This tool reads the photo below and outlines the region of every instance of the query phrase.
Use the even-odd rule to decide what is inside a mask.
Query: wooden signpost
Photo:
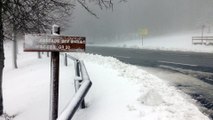
[[[58,36],[54,35],[38,34],[26,34],[25,36],[24,51],[27,52],[62,52],[78,52],[85,51],[85,47],[86,39],[85,37],[71,36]]]
[[[51,52],[51,72],[50,91],[50,114],[49,119],[52,120],[56,120],[58,116],[58,107],[59,81],[59,52],[81,52],[85,51],[86,38],[85,37],[73,36],[60,36],[60,27],[56,26],[58,25],[53,25],[52,33],[54,33],[52,35],[42,34],[26,34],[25,36],[24,51],[27,52]]]

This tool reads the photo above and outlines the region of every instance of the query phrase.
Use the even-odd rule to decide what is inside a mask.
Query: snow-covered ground
[[[197,32],[190,32],[192,33],[187,33],[183,34],[183,33],[167,35],[159,36],[155,37],[145,36],[144,35],[143,44],[142,46],[142,40],[140,36],[136,34],[130,34],[128,37],[128,35],[125,37],[117,38],[112,42],[104,44],[94,44],[92,45],[99,46],[118,47],[130,48],[143,49],[151,49],[160,50],[179,51],[200,52],[206,52],[213,53],[213,46],[211,45],[196,45],[192,44],[192,36],[202,36]],[[212,36],[212,33],[210,34],[205,33],[204,36]]]
[[[74,119],[79,120],[136,120],[210,120],[207,116],[200,112],[197,106],[191,98],[167,83],[167,82],[158,78],[135,66],[125,64],[114,58],[110,57],[104,57],[99,55],[95,55],[79,53],[70,54],[84,61],[93,85],[86,97],[86,103],[88,107],[86,109],[80,110],[75,115]],[[10,115],[16,115],[15,120],[47,120],[48,118],[49,103],[50,59],[44,55],[42,59],[37,59],[36,53],[23,53],[22,46],[20,43],[18,61],[19,69],[13,69],[11,65],[11,43],[5,43],[6,61],[6,65],[4,71],[3,94],[4,92],[4,111]],[[61,57],[60,78],[60,105],[59,114],[72,98],[74,94],[74,88],[73,81],[74,75],[73,62],[69,59],[69,66],[65,67],[63,64],[63,57]]]

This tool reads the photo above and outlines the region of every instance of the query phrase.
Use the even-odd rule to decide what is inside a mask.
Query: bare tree
[[[0,115],[4,114],[3,113],[3,104],[2,89],[2,76],[4,65],[4,53],[3,42],[4,38],[3,31],[3,25],[2,16],[3,2],[4,1],[0,0]]]
[[[13,41],[13,64],[14,68],[17,68],[17,40],[17,34],[20,33],[30,33],[34,32],[39,33],[45,33],[50,27],[53,23],[61,23],[62,19],[64,18],[71,13],[71,9],[75,7],[74,6],[71,2],[64,1],[66,0],[62,1],[44,0],[6,0],[8,1],[4,3],[12,9],[5,10],[5,16],[4,20],[6,24],[5,25],[9,32],[6,34],[10,33],[13,34],[9,36],[11,36]],[[38,53],[39,58],[41,57],[40,53]]]
[[[63,1],[49,0],[0,0],[0,115],[4,114],[3,113],[3,107],[2,86],[2,76],[4,65],[4,47],[3,49],[4,38],[15,40],[14,41],[14,54],[18,53],[16,52],[17,48],[16,39],[17,33],[24,33],[43,32],[47,32],[47,29],[54,23],[59,23],[61,19],[70,13],[69,11],[75,6],[71,3],[64,0]],[[15,60],[15,66],[17,67],[17,64]],[[11,37],[13,33],[13,39]],[[16,54],[14,58],[17,58]]]
[[[109,9],[113,10],[113,0],[77,0],[80,5],[92,15],[96,17],[97,18],[99,17],[94,13],[96,12],[93,12],[90,8],[88,4],[92,2],[99,6],[101,10],[105,8],[105,9]]]

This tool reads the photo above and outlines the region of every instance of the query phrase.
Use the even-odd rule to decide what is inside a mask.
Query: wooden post
[[[38,52],[38,58],[41,59],[41,52]]]
[[[64,61],[65,66],[68,66],[67,56],[67,52],[66,54],[65,52]]]
[[[49,57],[49,52],[45,52],[47,53],[47,57]]]
[[[59,52],[51,52],[51,74],[50,89],[50,120],[56,120],[58,116],[58,101],[59,85]]]
[[[51,73],[50,90],[50,116],[49,120],[56,120],[58,116],[58,105],[59,99],[58,101],[59,93],[59,52],[51,52]],[[55,35],[60,33],[61,32],[56,30],[58,26],[54,25],[53,26],[52,33]],[[58,30],[60,30],[59,28]]]

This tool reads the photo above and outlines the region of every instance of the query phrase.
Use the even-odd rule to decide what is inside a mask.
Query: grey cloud
[[[213,1],[211,0],[129,0],[128,2],[120,4],[115,3],[114,7],[115,7],[113,12],[108,10],[99,11],[96,7],[90,6],[97,14],[101,19],[97,19],[86,12],[86,11],[79,7],[76,9],[71,27],[67,29],[66,34],[70,34],[81,35],[88,37],[90,41],[99,42],[105,42],[114,40],[118,36],[123,36],[128,35],[132,33],[137,33],[139,29],[143,28],[147,28],[149,31],[149,37],[154,36],[161,35],[198,29],[201,25],[206,24],[210,25],[213,24]]]

